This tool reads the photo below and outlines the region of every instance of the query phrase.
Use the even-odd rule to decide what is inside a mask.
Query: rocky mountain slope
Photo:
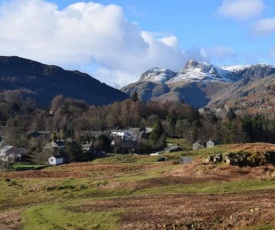
[[[136,91],[142,100],[166,100],[181,101],[183,100],[187,103],[196,107],[215,106],[226,104],[233,99],[237,100],[246,96],[250,95],[254,92],[261,90],[262,85],[269,86],[265,84],[273,84],[273,78],[266,78],[275,73],[275,67],[270,65],[263,64],[251,65],[223,66],[218,67],[208,63],[195,60],[188,61],[183,69],[177,73],[170,70],[154,68],[149,70],[142,75],[139,81],[124,87],[121,90],[131,95]]]
[[[101,82],[84,73],[77,71],[68,71],[56,66],[42,64],[38,62],[18,57],[12,57],[0,56],[0,91],[7,90],[17,90],[25,97],[29,97],[35,99],[37,104],[48,106],[53,98],[57,95],[61,94],[65,97],[69,97],[77,99],[83,100],[90,104],[97,105],[108,104],[128,98],[128,95]]]

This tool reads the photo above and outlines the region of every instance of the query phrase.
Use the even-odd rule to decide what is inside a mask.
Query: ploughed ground
[[[226,192],[216,190],[209,193],[204,193],[196,190],[196,193],[188,192],[184,192],[166,191],[163,195],[161,192],[152,194],[141,193],[136,195],[133,193],[122,197],[99,199],[84,202],[72,208],[71,212],[83,213],[97,211],[119,211],[119,229],[256,229],[261,227],[261,229],[275,229],[275,179],[274,184],[267,188],[262,189],[258,187],[254,190],[246,191],[240,188],[240,191]],[[218,165],[211,163],[203,164],[201,159],[198,159],[189,164],[176,165],[167,171],[163,171],[162,175],[136,182],[131,180],[123,181],[111,180],[120,176],[129,174],[129,177],[158,168],[162,168],[166,166],[173,165],[173,162],[161,162],[150,164],[137,165],[117,163],[74,163],[67,165],[58,166],[57,170],[46,170],[17,172],[13,172],[0,174],[2,178],[30,180],[34,178],[38,178],[52,180],[59,178],[88,178],[88,173],[95,172],[102,172],[108,183],[98,185],[105,189],[127,189],[133,191],[137,191],[155,187],[157,189],[163,186],[184,185],[192,186],[192,184],[205,183],[210,183],[217,184],[222,183],[247,181],[257,179],[258,181],[275,178],[275,167],[271,165],[256,167],[245,167],[241,168],[236,166],[222,165]],[[16,209],[9,209],[0,212],[0,229],[20,229],[21,214],[27,207]],[[274,145],[252,144],[245,144],[243,145],[232,145],[232,150],[237,148],[244,149],[254,148],[258,151],[266,150],[275,148]]]

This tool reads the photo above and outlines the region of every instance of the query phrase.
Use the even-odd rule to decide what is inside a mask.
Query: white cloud
[[[168,46],[175,48],[177,48],[178,44],[178,40],[176,36],[168,36],[170,37],[165,37],[158,39],[160,41]]]
[[[265,18],[267,19],[263,19],[259,20],[254,24],[253,29],[254,32],[260,35],[264,35],[268,34],[273,33],[275,32],[275,18]]]
[[[203,58],[199,49],[186,51],[182,52],[178,47],[178,39],[174,36],[155,37],[152,33],[143,31],[137,23],[132,23],[126,20],[122,8],[116,5],[103,5],[91,2],[86,3],[82,2],[73,4],[60,11],[57,6],[44,0],[10,0],[0,5],[0,51],[1,55],[14,55],[32,59],[45,63],[59,65],[67,69],[89,70],[88,72],[98,79],[107,83],[115,82],[122,86],[135,81],[140,77],[141,73],[149,68],[157,66],[164,68],[169,68],[176,71],[182,68],[187,60],[191,58]]]
[[[239,20],[247,20],[254,17],[259,16],[262,12],[264,8],[264,5],[263,0],[224,0],[222,4],[218,9],[218,13],[226,17],[230,17]]]
[[[203,48],[201,52],[202,56],[203,56],[207,59],[212,60],[218,60],[223,61],[227,59],[231,59],[236,57],[236,55],[233,49],[230,47],[214,46],[216,47],[207,48]]]

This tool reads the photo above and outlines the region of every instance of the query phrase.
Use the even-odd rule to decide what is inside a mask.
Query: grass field
[[[14,164],[11,169],[15,171],[23,171],[37,169],[45,167],[46,166],[39,165],[23,164]]]
[[[157,162],[159,156],[119,155],[98,159],[92,162],[82,163],[75,163],[35,170],[8,172],[0,174],[0,229],[93,229],[275,229],[274,217],[275,213],[275,167],[271,165],[251,168],[249,167],[241,168],[224,164],[202,164],[202,158],[211,154],[234,149],[242,146],[222,146],[211,150],[187,151],[166,154],[170,160],[163,162]],[[180,164],[176,159],[188,153],[194,158],[190,164]],[[259,146],[251,145],[251,151],[258,150]],[[264,149],[275,147],[265,145]]]

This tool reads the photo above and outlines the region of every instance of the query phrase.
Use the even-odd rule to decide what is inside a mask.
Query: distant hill
[[[251,95],[255,96],[255,91],[264,90],[270,86],[272,89],[275,77],[267,78],[275,73],[275,66],[263,64],[249,65],[223,66],[219,67],[209,63],[195,60],[189,60],[182,70],[177,73],[167,69],[154,68],[149,70],[142,74],[140,80],[136,82],[126,86],[121,89],[122,91],[131,95],[135,92],[139,93],[140,98],[145,101],[150,100],[159,100],[164,101],[168,100],[177,101],[183,101],[195,107],[212,107],[226,104],[231,101],[231,105],[237,105],[240,98]]]
[[[9,57],[5,56],[0,56],[0,91],[7,90],[20,90],[20,91],[24,97],[29,97],[35,99],[38,105],[48,106],[56,95],[62,94],[65,97],[69,97],[86,101],[87,103],[95,105],[101,105],[110,104],[114,102],[123,100],[129,97],[128,95],[101,82],[93,78],[89,75],[78,71],[68,71],[56,66],[43,64],[35,61],[13,56]]]

